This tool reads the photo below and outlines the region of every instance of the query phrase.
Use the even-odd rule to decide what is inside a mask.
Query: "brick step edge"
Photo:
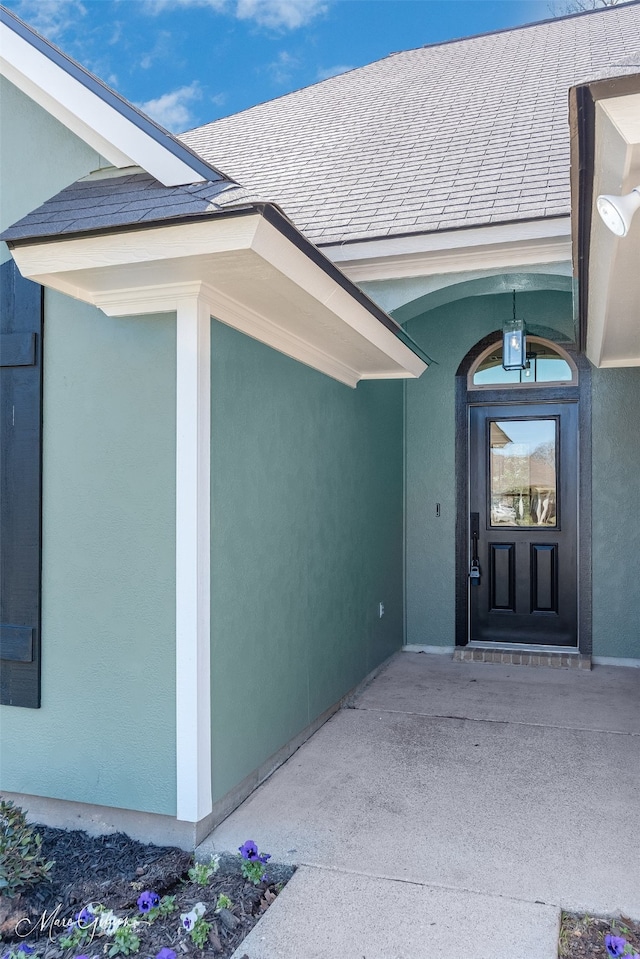
[[[508,665],[541,666],[545,667],[591,669],[591,656],[577,653],[518,651],[478,647],[456,647],[454,654],[454,661],[463,662],[478,662]]]

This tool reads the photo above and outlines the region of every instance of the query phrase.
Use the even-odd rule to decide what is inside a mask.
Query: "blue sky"
[[[550,17],[553,0],[3,0],[7,6],[68,53],[169,129],[179,132],[386,56],[392,52]]]

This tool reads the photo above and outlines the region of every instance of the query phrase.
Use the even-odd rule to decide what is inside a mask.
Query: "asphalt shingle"
[[[246,186],[247,192],[278,203],[308,238],[323,244],[359,238],[443,229],[450,221],[467,226],[541,216],[550,208],[556,215],[570,212],[568,104],[568,88],[592,75],[616,75],[615,63],[622,64],[621,74],[640,62],[640,5],[636,2],[575,16],[403,52],[183,134],[181,140]]]
[[[406,51],[183,134],[181,139],[209,163],[225,170],[231,179],[167,188],[143,171],[91,176],[75,183],[7,230],[2,239],[13,240],[118,228],[132,224],[212,214],[237,206],[260,202],[277,203],[304,234],[319,245],[537,218],[570,213],[568,103],[568,87],[591,78],[640,71],[640,0],[617,6],[504,31]]]
[[[234,183],[220,180],[183,187],[167,188],[148,174],[142,172],[131,175],[117,176],[91,176],[73,184],[13,225],[1,235],[7,241],[17,241],[45,236],[71,234],[117,228],[145,221],[168,220],[210,214],[221,210],[220,199],[228,192],[237,198],[242,192]]]

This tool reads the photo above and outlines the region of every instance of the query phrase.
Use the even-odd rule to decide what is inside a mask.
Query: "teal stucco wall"
[[[212,753],[214,801],[220,798],[367,675],[402,644],[402,383],[360,383],[354,391],[214,321],[212,333]],[[385,604],[384,618],[378,618],[378,602]]]
[[[5,229],[77,179],[94,170],[108,165],[104,159],[7,80],[0,76],[0,174],[2,186],[0,193],[0,229]],[[10,255],[5,243],[0,243],[0,262],[4,262]]]
[[[455,522],[456,518],[455,429],[455,373],[462,359],[477,342],[493,331],[499,329],[512,312],[511,294],[468,297],[451,302],[418,316],[406,324],[407,331],[436,361],[419,380],[406,382],[406,589],[407,643],[451,647],[455,641]],[[548,335],[553,328],[564,341],[572,335],[573,323],[571,296],[568,292],[542,291],[517,294],[518,313],[524,317],[531,332]],[[440,517],[436,516],[436,503],[441,507]]]
[[[43,427],[42,702],[40,710],[0,706],[3,744],[0,783],[4,790],[161,813],[175,814],[175,318],[168,315],[110,319],[98,310],[53,292],[45,291],[45,321]]]
[[[638,544],[640,540],[640,513],[638,509],[638,495],[640,485],[640,368],[594,370],[592,376],[593,510],[593,651],[595,656],[620,657],[640,659],[640,581],[638,575]]]
[[[175,320],[173,316],[115,319],[76,301],[46,290],[44,318],[42,636],[42,708],[35,709],[1,706],[0,788],[8,791],[163,813],[175,813]],[[9,225],[77,178],[104,164],[104,160],[9,83],[3,79],[1,121],[2,227]]]

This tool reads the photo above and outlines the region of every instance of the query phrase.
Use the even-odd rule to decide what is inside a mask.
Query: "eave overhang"
[[[579,284],[580,346],[595,367],[623,367],[640,366],[640,321],[638,311],[640,300],[640,217],[636,216],[626,237],[618,239],[604,224],[596,210],[596,197],[601,194],[624,195],[640,184],[640,74],[634,73],[614,78],[599,80],[573,88],[570,92],[572,221],[572,237],[574,272]]]
[[[383,237],[332,244],[319,244],[322,250],[348,276],[356,283],[372,281],[442,275],[446,274],[566,262],[571,258],[570,220],[568,214],[559,216],[492,224],[467,228],[462,227],[425,233]]]
[[[123,316],[174,311],[183,299],[195,296],[205,299],[214,318],[354,388],[361,379],[417,378],[428,367],[429,357],[409,338],[403,329],[349,280],[290,224],[286,217],[272,204],[259,204],[220,214],[90,234],[9,241],[10,249],[24,277],[98,307],[110,316]]]

